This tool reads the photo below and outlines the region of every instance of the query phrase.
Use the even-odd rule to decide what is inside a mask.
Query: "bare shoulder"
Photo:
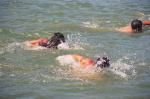
[[[143,20],[143,25],[150,25],[150,20],[145,20],[144,22]]]
[[[43,50],[48,48],[37,45],[34,45],[30,42],[32,41],[25,41],[24,43],[23,41],[24,49],[27,50]]]
[[[127,33],[132,33],[133,31],[130,25],[127,26],[119,28],[116,29],[116,31]]]

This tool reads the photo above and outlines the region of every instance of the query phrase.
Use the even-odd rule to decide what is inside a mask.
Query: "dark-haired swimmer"
[[[69,65],[73,67],[73,68],[88,69],[88,70],[94,68],[99,68],[101,69],[110,67],[110,63],[109,62],[110,60],[106,57],[100,57],[96,59],[98,60],[94,61],[93,59],[85,57],[79,54],[71,54],[67,55],[59,56],[55,59],[62,65]]]
[[[58,32],[56,33],[54,33],[54,34],[50,39],[46,38],[40,38],[36,40],[33,40],[24,42],[24,43],[28,48],[28,49],[32,50],[47,49],[49,48],[60,49],[58,48],[63,49],[68,49],[69,47],[67,43],[63,34]]]
[[[133,33],[139,33],[143,31],[143,26],[146,25],[150,25],[150,20],[145,21],[141,21],[141,20],[136,19],[132,21],[131,24],[125,27],[122,27],[118,29],[115,29],[120,32]]]

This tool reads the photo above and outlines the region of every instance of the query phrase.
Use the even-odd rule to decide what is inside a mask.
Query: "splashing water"
[[[126,63],[124,63],[122,58],[116,61],[116,62],[111,64],[111,66],[109,70],[113,73],[121,77],[122,78],[127,79],[131,77],[132,76],[136,75],[135,68],[134,69],[133,65],[130,65]]]
[[[68,42],[65,42],[61,41],[61,44],[58,45],[58,49],[67,49],[65,50],[69,49],[69,47]]]
[[[88,45],[86,38],[85,38],[79,33],[73,33],[75,34],[71,34],[67,35],[68,42],[71,47],[70,48],[70,49],[77,50],[84,50],[83,46],[86,45]]]

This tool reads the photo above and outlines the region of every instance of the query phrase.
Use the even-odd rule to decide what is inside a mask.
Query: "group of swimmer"
[[[110,67],[110,60],[106,57],[98,57],[96,61],[93,60],[93,59],[85,57],[79,54],[68,54],[70,55],[65,55],[59,56],[55,59],[62,65],[69,65],[73,67],[74,68],[86,69],[99,68],[101,69]],[[58,32],[56,33],[54,33],[52,37],[50,39],[46,38],[41,38],[36,40],[28,41],[25,42],[25,45],[32,49],[36,50],[39,49],[69,49],[69,46],[63,34]],[[143,21],[136,19],[132,21],[131,24],[125,27],[119,28],[121,29],[115,29],[120,32],[133,33],[139,33],[143,31],[143,26],[148,25],[150,25],[150,21],[149,20],[147,21]]]
[[[83,56],[79,54],[70,54],[68,55],[59,56],[55,59],[62,65],[69,65],[76,68],[85,69],[90,69],[94,67],[101,68],[109,67],[110,66],[109,59],[106,57],[101,57],[97,58],[97,60],[95,61],[89,58]],[[69,46],[63,34],[58,32],[56,33],[54,33],[52,37],[49,39],[45,38],[41,38],[36,40],[34,40],[24,42],[26,46],[29,46],[27,47],[33,50],[46,49],[69,49]]]

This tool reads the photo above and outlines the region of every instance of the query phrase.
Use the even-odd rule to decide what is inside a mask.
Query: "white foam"
[[[12,42],[14,43],[10,43],[7,47],[9,49],[13,49],[17,47],[20,47],[21,44],[18,42]]]
[[[122,62],[122,59],[117,60],[115,63],[112,63],[110,69],[109,70],[115,74],[121,77],[126,79],[130,77],[131,76],[136,75],[135,69],[134,69],[133,65],[130,65],[126,63]]]
[[[59,56],[55,59],[62,65],[67,65],[73,67],[79,67],[79,64],[75,61],[71,55],[61,55],[63,56]]]
[[[92,22],[86,21],[88,22],[82,22],[82,25],[81,26],[89,28],[98,28],[99,26],[99,25],[93,22]]]
[[[0,54],[2,54],[6,52],[10,52],[10,53],[15,51],[16,49],[16,48],[20,47],[21,44],[18,42],[14,42],[12,43],[11,43],[4,47],[0,49]]]
[[[74,34],[67,35],[67,38],[70,46],[69,46],[71,50],[83,50],[85,49],[81,46],[85,45],[89,45],[86,43],[87,41],[85,37],[81,37],[83,36],[79,33],[72,33]]]
[[[58,45],[58,49],[70,49],[70,48],[67,42],[60,42],[62,43]]]

